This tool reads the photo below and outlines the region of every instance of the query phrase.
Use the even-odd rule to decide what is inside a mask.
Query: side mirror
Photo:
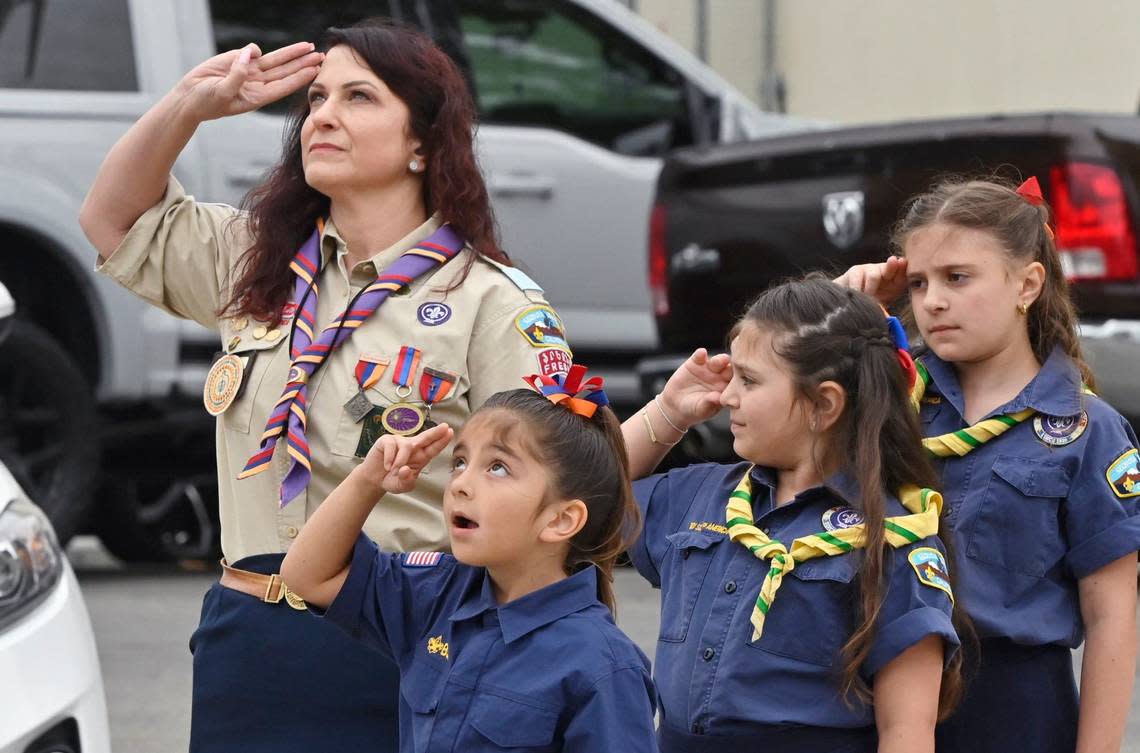
[[[13,324],[15,317],[16,306],[14,300],[6,287],[0,281],[0,343],[5,339]]]

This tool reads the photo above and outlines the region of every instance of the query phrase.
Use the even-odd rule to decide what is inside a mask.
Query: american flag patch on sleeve
[[[432,567],[438,564],[442,556],[442,552],[426,552],[419,551],[415,552],[409,552],[402,554],[404,567]]]

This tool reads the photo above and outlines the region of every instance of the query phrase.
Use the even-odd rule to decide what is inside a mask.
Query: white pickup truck
[[[671,148],[737,140],[803,128],[802,122],[763,113],[684,49],[614,0],[297,0],[286,3],[237,0],[15,0],[0,4],[0,230],[5,240],[0,275],[18,302],[19,320],[0,354],[0,457],[42,504],[63,539],[83,526],[90,501],[100,504],[90,522],[114,552],[129,559],[207,555],[214,544],[212,425],[198,404],[205,372],[218,345],[215,333],[155,311],[92,272],[94,253],[78,227],[77,211],[101,161],[114,141],[191,67],[217,52],[255,41],[265,49],[316,36],[325,28],[376,15],[389,15],[427,30],[466,72],[480,110],[479,153],[507,252],[541,282],[564,318],[578,358],[609,372],[616,397],[637,392],[631,365],[657,346],[645,269],[651,201],[663,154]],[[236,204],[278,157],[285,108],[281,107],[203,125],[178,162],[174,173],[200,199]]]

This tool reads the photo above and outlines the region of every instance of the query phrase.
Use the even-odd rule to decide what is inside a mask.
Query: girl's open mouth
[[[478,524],[466,516],[454,514],[451,521],[453,527],[466,530],[478,528]]]

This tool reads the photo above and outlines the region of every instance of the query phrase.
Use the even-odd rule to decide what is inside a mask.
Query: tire
[[[97,498],[98,515],[93,517],[93,530],[112,554],[127,562],[175,562],[189,560],[215,561],[220,557],[220,531],[214,434],[215,424],[197,403],[190,408],[153,412],[142,406],[134,406],[129,417],[108,413],[106,419],[128,429],[108,438]]]
[[[46,331],[30,321],[17,318],[0,349],[0,404],[0,457],[27,494],[45,513],[52,523],[59,541],[64,544],[74,535],[86,519],[99,470],[100,448],[95,400],[90,386],[72,358]]]

